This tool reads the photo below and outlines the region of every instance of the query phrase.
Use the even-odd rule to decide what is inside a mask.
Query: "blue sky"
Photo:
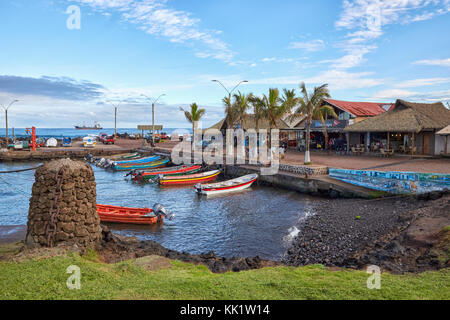
[[[211,0],[75,0],[1,0],[0,5],[1,30],[0,71],[0,104],[7,104],[13,99],[20,99],[10,111],[10,126],[70,127],[78,123],[98,121],[106,127],[113,127],[113,107],[108,104],[125,100],[119,108],[119,127],[129,127],[151,122],[150,108],[140,94],[156,97],[162,93],[166,94],[157,106],[157,121],[167,127],[189,127],[179,109],[195,101],[208,111],[202,126],[209,126],[223,117],[222,100],[225,90],[210,80],[219,78],[228,88],[244,79],[250,81],[238,89],[247,93],[262,94],[272,87],[298,88],[300,82],[304,80],[309,88],[325,83],[329,84],[332,97],[340,100],[392,102],[399,98],[415,101],[450,101],[450,0],[359,0],[355,1],[319,0],[286,0],[276,1],[236,0],[219,1]],[[69,29],[66,23],[70,16],[65,10],[74,4],[81,10],[80,29]],[[1,116],[0,127],[5,125]]]

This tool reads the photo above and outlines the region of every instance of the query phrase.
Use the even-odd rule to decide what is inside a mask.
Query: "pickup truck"
[[[108,136],[106,137],[102,140],[103,144],[115,144],[114,136]]]

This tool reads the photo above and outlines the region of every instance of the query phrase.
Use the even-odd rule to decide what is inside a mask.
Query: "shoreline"
[[[344,199],[339,202],[324,199],[315,214],[308,217],[299,227],[299,234],[293,239],[291,247],[287,251],[282,260],[288,265],[295,266],[302,266],[314,264],[320,264],[330,267],[339,267],[355,269],[360,269],[368,265],[377,265],[384,271],[401,274],[407,272],[417,273],[432,270],[437,270],[450,267],[450,198],[450,191],[445,191],[426,194],[413,197],[409,196],[371,200],[356,200]]]
[[[213,251],[200,254],[192,254],[168,249],[152,240],[141,241],[136,238],[119,236],[111,232],[108,227],[102,225],[103,233],[102,247],[97,251],[105,263],[112,263],[154,255],[190,263],[205,265],[214,273],[234,272],[276,266],[291,266],[295,267],[319,264],[330,267],[360,270],[369,265],[377,265],[384,271],[396,274],[411,273],[418,273],[450,267],[450,217],[448,213],[450,209],[450,192],[433,193],[417,197],[400,197],[383,199],[382,201],[345,199],[338,202],[331,200],[318,200],[321,202],[313,215],[307,217],[296,226],[300,232],[291,240],[291,245],[284,253],[280,261],[263,260],[259,256],[251,257],[217,257]],[[0,244],[5,245],[23,241],[26,231],[26,226],[0,226]],[[349,205],[353,208],[350,212]]]

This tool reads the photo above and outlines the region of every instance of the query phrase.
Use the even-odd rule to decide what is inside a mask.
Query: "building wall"
[[[442,153],[440,152],[445,152],[445,148],[446,138],[445,136],[437,135],[435,135],[435,144],[434,153],[435,155],[439,155]],[[447,152],[450,153],[450,137],[448,137],[447,140]]]

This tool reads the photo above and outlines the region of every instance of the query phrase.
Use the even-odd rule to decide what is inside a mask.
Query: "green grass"
[[[448,287],[450,280],[450,270],[446,269],[436,272],[428,272],[421,274],[397,275],[383,274],[381,280],[381,290],[368,290],[365,283],[369,275],[362,271],[353,271],[345,270],[331,271],[320,265],[297,268],[289,267],[268,268],[237,273],[213,274],[204,266],[196,266],[176,261],[170,261],[172,267],[150,272],[135,265],[132,260],[115,264],[105,264],[98,262],[95,253],[90,253],[84,257],[74,254],[38,260],[28,260],[20,263],[0,261],[0,299],[450,299],[450,291]],[[66,286],[66,280],[70,275],[66,273],[66,268],[71,265],[78,265],[81,270],[81,290],[69,290]]]

